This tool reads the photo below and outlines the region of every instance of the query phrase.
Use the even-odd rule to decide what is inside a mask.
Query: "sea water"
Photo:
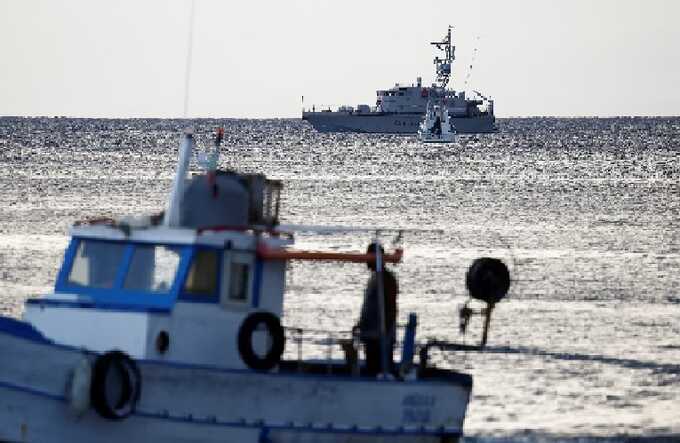
[[[388,248],[404,247],[404,262],[394,268],[400,282],[399,319],[403,323],[410,312],[418,313],[418,339],[438,338],[471,344],[480,340],[481,320],[475,317],[464,337],[458,330],[458,311],[467,299],[463,276],[475,257],[496,256],[509,264],[513,280],[510,295],[494,309],[486,353],[432,353],[433,363],[473,374],[473,393],[464,428],[468,441],[623,441],[628,435],[654,441],[679,441],[680,433],[680,118],[550,118],[500,119],[498,134],[461,135],[455,144],[423,145],[413,136],[366,134],[320,134],[300,120],[120,120],[49,118],[1,118],[0,123],[0,314],[20,317],[24,299],[49,292],[61,260],[69,226],[85,218],[157,213],[163,210],[174,171],[182,127],[194,125],[200,147],[208,148],[217,125],[227,130],[219,166],[264,174],[284,182],[280,214],[283,223],[361,227],[368,229],[327,232],[300,232],[296,236],[298,247],[361,251],[377,235]],[[367,271],[362,265],[296,262],[289,267],[284,319],[286,325],[334,331],[349,331],[358,318]]]

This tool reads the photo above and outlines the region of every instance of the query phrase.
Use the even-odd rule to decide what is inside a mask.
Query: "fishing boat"
[[[419,140],[425,143],[450,143],[455,142],[456,130],[450,118],[447,108],[438,104],[428,102],[427,111],[422,121],[419,126],[418,135]]]
[[[442,343],[417,344],[417,317],[410,315],[397,351],[401,358],[392,368],[386,365],[388,349],[381,344],[383,363],[378,373],[368,373],[355,334],[347,340],[329,340],[324,344],[356,351],[343,358],[305,358],[302,352],[284,353],[285,347],[301,346],[305,329],[283,325],[286,272],[290,261],[330,261],[376,264],[379,274],[383,263],[399,264],[404,253],[400,248],[376,253],[295,250],[293,232],[283,230],[279,224],[281,182],[260,175],[217,170],[216,156],[224,133],[218,131],[213,150],[201,156],[205,171],[189,176],[189,166],[196,143],[194,133],[187,131],[182,136],[177,169],[165,211],[159,215],[92,219],[74,223],[52,293],[27,300],[22,320],[0,315],[0,441],[7,442],[234,442],[453,442],[461,436],[473,378],[455,370],[437,368],[428,363],[428,350]],[[496,300],[507,292],[510,277],[477,260],[467,273],[470,294],[493,294]]]

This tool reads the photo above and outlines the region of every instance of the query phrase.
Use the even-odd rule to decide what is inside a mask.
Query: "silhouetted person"
[[[436,135],[441,135],[442,131],[441,126],[441,120],[439,116],[437,116],[432,128],[432,133]]]
[[[360,339],[364,344],[366,356],[366,372],[371,375],[379,373],[381,369],[381,356],[380,337],[381,327],[380,306],[378,284],[378,274],[375,262],[370,262],[366,265],[372,272],[366,288],[358,326]],[[384,260],[381,275],[382,275],[383,285],[386,333],[387,363],[386,371],[391,371],[393,364],[392,357],[396,331],[397,302],[398,288],[397,280],[392,272],[384,267]],[[375,255],[377,243],[371,243],[367,249],[367,253]],[[385,252],[380,245],[381,253]]]

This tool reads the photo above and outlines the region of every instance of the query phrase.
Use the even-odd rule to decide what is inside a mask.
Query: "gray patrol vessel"
[[[450,25],[447,33],[442,41],[429,43],[444,53],[444,58],[434,57],[437,79],[430,87],[422,85],[422,79],[418,77],[416,83],[409,86],[396,84],[393,88],[377,91],[377,99],[375,108],[365,104],[353,106],[341,106],[337,110],[325,109],[317,109],[315,105],[310,109],[303,109],[302,118],[307,121],[317,130],[323,132],[405,133],[416,133],[426,111],[428,100],[433,99],[446,105],[457,133],[483,133],[496,131],[493,101],[476,91],[474,99],[466,98],[465,92],[447,89],[451,76],[452,63],[455,59],[455,46],[452,45],[451,34],[452,27]]]

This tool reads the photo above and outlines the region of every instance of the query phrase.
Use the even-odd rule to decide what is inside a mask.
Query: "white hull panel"
[[[142,379],[141,396],[135,413],[122,421],[105,420],[90,408],[79,418],[70,408],[66,392],[73,369],[85,358],[93,361],[96,355],[0,331],[0,441],[29,441],[34,443],[62,441],[115,442],[246,442],[430,442],[453,441],[460,435],[471,387],[469,376],[455,373],[452,379],[438,379],[404,382],[335,376],[254,372],[249,370],[233,370],[146,361],[137,361]]]

